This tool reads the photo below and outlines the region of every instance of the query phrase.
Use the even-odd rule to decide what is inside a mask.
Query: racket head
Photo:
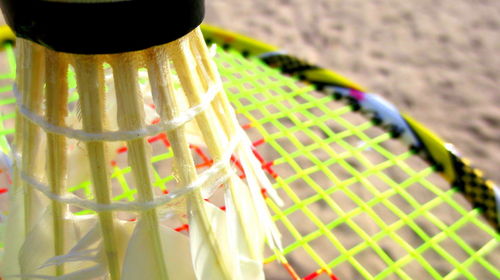
[[[484,210],[473,208],[461,192],[463,188],[449,184],[459,175],[451,169],[453,162],[440,145],[440,141],[423,128],[413,134],[424,145],[417,146],[409,140],[401,141],[402,135],[389,126],[381,127],[382,121],[372,112],[366,111],[354,97],[333,91],[324,94],[324,79],[335,80],[334,86],[362,93],[363,88],[335,73],[308,72],[297,74],[282,64],[276,64],[282,68],[271,68],[263,53],[276,52],[275,48],[232,33],[217,34],[220,30],[207,27],[204,32],[208,39],[218,43],[216,59],[228,95],[240,118],[240,122],[254,143],[255,154],[286,205],[279,207],[268,197],[267,201],[283,237],[283,251],[279,254],[268,251],[266,255],[266,271],[269,279],[303,278],[308,279],[388,279],[425,277],[431,279],[454,278],[487,279],[500,277],[499,235],[482,216]],[[2,55],[4,63],[0,77],[0,90],[2,111],[0,148],[7,156],[14,129],[15,103],[11,85],[16,76],[13,49],[8,45]],[[123,179],[120,193],[116,193],[116,200],[133,200],[135,196]],[[89,197],[92,193],[88,184],[71,187],[70,191]],[[126,176],[131,171],[126,167],[115,166],[114,177]],[[6,204],[7,185],[0,187],[1,206]],[[167,160],[172,156],[166,144],[164,152],[156,155]],[[156,183],[160,186],[172,179],[159,176]],[[194,149],[202,164],[207,156]],[[150,143],[164,145],[160,136]],[[436,161],[439,153],[448,164]],[[413,129],[419,125],[409,120],[409,124]],[[8,167],[1,174],[8,176]],[[4,218],[8,210],[3,208]]]

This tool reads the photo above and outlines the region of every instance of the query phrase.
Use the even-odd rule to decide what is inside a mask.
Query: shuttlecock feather
[[[147,224],[139,220],[136,226],[129,243],[127,249],[125,256],[122,275],[122,280],[145,279],[160,279],[155,265],[154,254],[150,253],[153,245],[148,238],[147,230],[148,232]],[[196,279],[193,268],[189,248],[189,241],[188,237],[167,227],[161,226],[160,231],[162,239],[162,248],[165,258],[165,265],[169,274],[169,279]]]

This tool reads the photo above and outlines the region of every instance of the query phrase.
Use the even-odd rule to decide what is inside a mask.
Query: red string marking
[[[148,141],[148,143],[153,143],[157,141],[162,141],[166,148],[168,148],[170,147],[170,143],[167,138],[167,135],[165,133],[161,133],[157,135],[149,138]]]
[[[178,232],[186,230],[187,231],[189,231],[189,225],[187,224],[183,224],[183,225],[174,229],[174,230]]]
[[[262,139],[260,139],[252,143],[253,146],[256,147],[261,145],[265,143],[265,141],[262,137]]]
[[[261,189],[261,195],[265,198],[263,199],[267,199],[268,198],[267,191],[266,189],[262,188]]]
[[[201,163],[196,165],[195,167],[197,168],[210,167],[213,163],[213,162],[211,159],[210,161]]]
[[[240,172],[241,174],[238,176],[242,179],[243,179],[247,176],[246,175],[244,171],[240,161],[233,155],[232,155],[230,160],[231,160],[232,164],[233,162],[237,168]]]
[[[201,158],[202,162],[202,163],[196,165],[195,167],[198,168],[209,167],[213,164],[213,160],[208,157],[199,146],[193,144],[189,144],[190,148],[194,150],[197,155]]]
[[[203,162],[199,164],[196,165],[196,169],[197,168],[209,167],[213,165],[213,160],[209,158],[201,148],[196,145],[192,144],[190,144],[190,148],[194,150],[197,155],[201,158]],[[243,178],[245,177],[242,165],[241,164],[237,158],[233,155],[231,157],[231,162],[234,163],[237,168],[241,173],[238,177]]]
[[[162,120],[158,117],[154,119],[151,121],[151,123],[152,125],[157,124]]]
[[[165,195],[169,193],[170,192],[166,189],[162,190],[162,193],[165,194]]]
[[[324,268],[322,269],[320,269],[310,274],[303,278],[303,280],[312,280],[316,278],[322,274],[326,272],[331,280],[339,280],[333,273],[329,272]]]
[[[314,279],[320,275],[323,271],[321,270],[317,271],[316,271],[310,274],[303,278],[303,280],[310,280]]]
[[[253,153],[257,159],[258,159],[261,164],[262,169],[266,171],[275,179],[279,176],[278,175],[272,168],[273,164],[274,166],[274,161],[266,162],[263,156],[257,151],[256,147],[265,143],[265,139],[261,139],[254,142],[253,145],[252,149]]]
[[[329,276],[331,279],[332,280],[339,280],[338,276],[337,278],[335,274],[334,276],[334,274],[330,272],[329,275]]]
[[[119,148],[115,151],[119,154],[124,153],[128,151],[128,148],[125,146]]]
[[[274,164],[274,162],[267,162],[262,164],[262,169],[266,170],[275,180],[278,176],[278,175],[272,168],[272,167]]]
[[[6,188],[0,188],[0,194],[3,194],[8,192],[8,189]]]
[[[245,130],[247,130],[251,128],[252,126],[252,124],[251,123],[247,123],[247,124],[242,125],[242,128]]]
[[[315,279],[322,274],[326,272],[331,280],[340,280],[333,273],[329,272],[325,269],[320,269],[308,275],[303,278],[300,277],[289,263],[282,263],[283,266],[294,280],[311,280]]]
[[[300,280],[301,279],[297,273],[295,271],[292,266],[288,263],[282,263],[283,267],[287,270],[287,272],[291,275],[292,279],[296,280]]]

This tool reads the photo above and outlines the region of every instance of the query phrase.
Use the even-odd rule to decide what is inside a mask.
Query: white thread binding
[[[166,121],[140,129],[128,131],[108,131],[100,133],[91,133],[78,129],[74,129],[55,125],[48,122],[43,117],[36,114],[31,111],[21,103],[21,96],[15,84],[14,83],[13,90],[19,111],[19,112],[29,120],[40,127],[46,132],[54,134],[63,135],[67,137],[87,142],[92,141],[128,141],[155,135],[162,132],[174,130],[192,120],[200,113],[209,107],[211,103],[217,94],[223,90],[220,82],[216,82],[214,85],[210,86],[203,99],[199,104],[188,109],[182,115]]]
[[[168,194],[147,202],[114,202],[110,204],[102,204],[80,198],[73,194],[59,195],[53,193],[48,186],[42,183],[35,178],[21,171],[20,174],[21,179],[28,183],[27,185],[41,192],[50,199],[61,203],[73,205],[99,212],[106,211],[133,211],[131,212],[145,211],[165,205],[171,205],[183,197],[203,187],[205,188],[214,189],[218,186],[226,182],[233,174],[228,167],[230,159],[236,148],[240,144],[241,134],[237,133],[231,141],[227,151],[220,160],[216,162],[207,170],[201,173],[197,179],[190,184]],[[21,157],[18,153],[12,153],[17,160]],[[219,173],[224,170],[229,170],[224,175]],[[19,160],[14,161],[19,163]],[[209,182],[213,183],[206,185]]]

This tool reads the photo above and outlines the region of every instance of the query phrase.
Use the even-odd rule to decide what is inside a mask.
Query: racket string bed
[[[360,106],[342,106],[334,102],[334,96],[313,93],[317,87],[301,84],[292,78],[285,78],[279,72],[284,69],[271,69],[265,66],[260,59],[244,59],[230,50],[220,54],[222,75],[226,77],[240,76],[227,82],[231,100],[239,112],[252,120],[266,144],[272,147],[273,169],[278,175],[276,185],[288,208],[272,207],[284,238],[284,255],[296,271],[290,274],[308,279],[334,274],[345,279],[362,277],[381,279],[393,277],[408,279],[423,275],[436,279],[456,277],[462,275],[468,278],[492,278],[500,275],[494,264],[498,255],[498,233],[482,220],[480,209],[470,210],[457,187],[452,187],[437,174],[443,167],[436,165],[431,167],[419,157],[424,151],[415,147],[413,138],[408,136],[409,141],[398,142],[392,138],[403,133],[385,132],[374,125],[382,122],[361,117],[356,112]],[[332,251],[314,249],[331,246]],[[342,88],[343,92],[351,92],[348,88]],[[448,249],[458,251],[451,254]]]

